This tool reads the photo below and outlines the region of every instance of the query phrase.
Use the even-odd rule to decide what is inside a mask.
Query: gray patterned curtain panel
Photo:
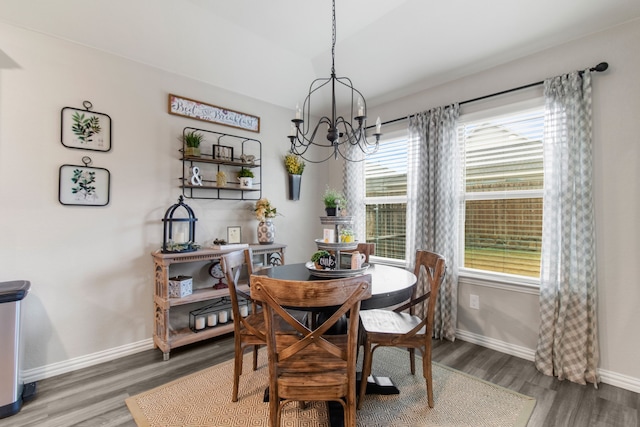
[[[592,190],[592,148],[591,77],[589,69],[549,79],[544,82],[545,105],[543,231],[541,271],[540,306],[541,321],[536,356],[536,367],[543,373],[582,384],[598,382],[597,366],[599,358],[596,300],[596,274],[595,233]]]
[[[457,257],[459,208],[462,200],[459,167],[461,161],[456,136],[456,123],[459,116],[459,105],[455,105],[435,108],[412,116],[409,125],[410,144],[409,155],[407,211],[407,224],[408,242],[406,252],[406,257],[409,266],[414,266],[417,248],[439,253],[446,258],[446,275],[439,292],[434,321],[434,337],[454,341],[457,319],[457,294],[458,280]]]

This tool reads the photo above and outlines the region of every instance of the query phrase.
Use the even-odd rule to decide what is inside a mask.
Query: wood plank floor
[[[173,350],[169,361],[163,361],[160,350],[150,350],[96,366],[39,381],[35,398],[25,404],[18,414],[0,420],[0,427],[66,427],[70,426],[99,427],[136,426],[124,402],[125,398],[229,359],[233,356],[233,338],[228,336]],[[582,386],[539,374],[531,362],[459,340],[455,342],[434,341],[433,357],[435,361],[491,382],[536,398],[538,403],[527,426],[531,427],[640,427],[640,394],[603,384],[596,390],[592,385]]]

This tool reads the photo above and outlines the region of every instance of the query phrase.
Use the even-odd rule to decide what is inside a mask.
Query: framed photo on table
[[[241,243],[241,227],[239,226],[229,226],[227,229],[227,243],[230,244],[234,244]]]

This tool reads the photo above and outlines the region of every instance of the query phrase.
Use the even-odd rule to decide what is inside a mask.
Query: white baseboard
[[[36,368],[26,370],[22,372],[23,382],[26,384],[55,376],[106,362],[129,355],[154,348],[153,341],[150,337],[149,339],[109,349],[99,352]]]
[[[460,330],[456,330],[456,337],[464,341],[479,345],[494,350],[530,361],[535,361],[535,350],[479,335],[466,331]],[[640,379],[601,369],[597,369],[600,376],[600,381],[604,383],[637,393],[640,393]]]
[[[456,337],[464,341],[479,345],[484,347],[527,360],[531,361],[535,361],[535,350],[487,337],[479,335],[463,330],[456,330]]]

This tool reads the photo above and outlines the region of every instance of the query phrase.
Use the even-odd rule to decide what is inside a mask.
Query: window
[[[517,111],[512,107],[507,113],[478,116],[460,117],[458,128],[458,139],[464,153],[464,198],[461,237],[461,268],[520,276],[539,277],[542,234],[543,150],[544,111],[541,105],[527,108],[519,107]]]
[[[408,144],[406,136],[381,142],[378,151],[373,155],[367,157],[364,167],[365,179],[366,235],[367,242],[376,243],[376,256],[390,259],[405,260],[406,236],[407,171]]]

